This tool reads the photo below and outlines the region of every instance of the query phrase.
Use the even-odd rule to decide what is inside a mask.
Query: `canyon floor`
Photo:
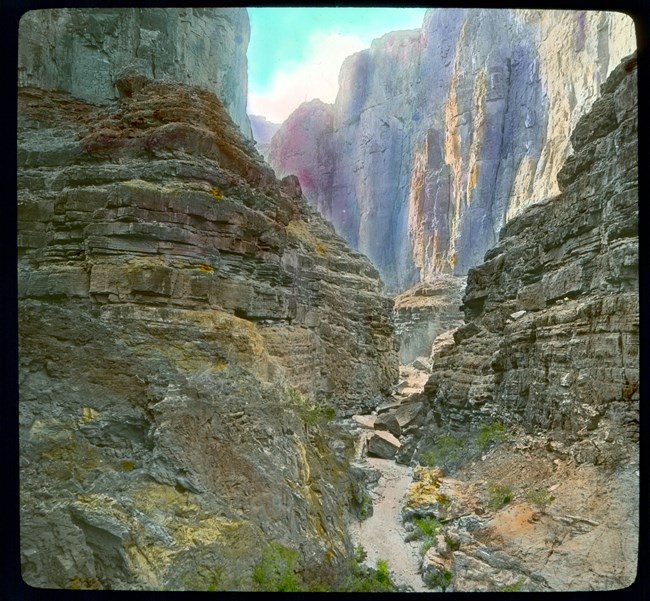
[[[402,521],[401,510],[404,499],[413,476],[413,471],[411,467],[398,464],[391,460],[372,457],[367,457],[368,464],[380,472],[381,476],[373,496],[373,513],[367,520],[351,522],[349,529],[355,547],[361,545],[367,552],[366,564],[374,568],[379,559],[387,559],[393,581],[399,586],[407,587],[414,592],[421,592],[429,590],[424,586],[419,570],[420,559],[417,553],[418,543],[409,543],[404,540],[407,534]]]

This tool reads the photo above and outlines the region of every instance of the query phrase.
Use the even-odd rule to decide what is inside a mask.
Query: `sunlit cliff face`
[[[317,207],[332,208],[328,215],[338,232],[373,261],[391,289],[398,290],[441,273],[465,274],[497,239],[502,225],[526,206],[557,194],[556,174],[570,152],[569,133],[598,95],[600,85],[616,63],[636,47],[633,21],[623,14],[579,11],[464,10],[429,10],[420,31],[388,34],[343,62],[331,133],[320,130],[318,146],[334,153],[325,159],[334,169],[322,180],[314,167],[322,158],[313,156],[314,141],[302,146],[298,138],[279,136],[270,162],[278,173],[303,173],[305,193]],[[307,109],[300,114],[307,124],[313,121]],[[298,118],[293,118],[290,127],[298,128]]]

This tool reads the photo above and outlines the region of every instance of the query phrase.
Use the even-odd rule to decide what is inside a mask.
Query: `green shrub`
[[[341,590],[345,592],[391,592],[397,589],[390,576],[388,564],[387,560],[379,559],[376,564],[376,569],[368,568],[359,564],[353,567],[353,573],[342,585]]]
[[[315,425],[322,420],[330,421],[335,417],[336,413],[334,408],[322,402],[312,402],[301,394],[297,389],[291,388],[288,394],[289,400],[306,424],[311,425]]]
[[[504,586],[499,589],[498,588],[498,592],[519,592],[526,578],[522,577],[516,583]]]
[[[460,547],[460,542],[446,535],[445,540],[450,551],[454,551],[459,549]]]
[[[501,508],[512,500],[512,491],[510,487],[506,485],[492,484],[487,488],[490,495],[490,499],[488,504],[490,508],[495,509],[495,510]]]
[[[261,561],[253,567],[252,578],[257,590],[262,591],[285,592],[295,592],[302,590],[302,583],[295,571],[295,561],[297,557],[297,552],[276,542],[271,542],[265,547]]]
[[[424,556],[430,548],[432,548],[436,543],[435,539],[432,537],[426,537],[423,542],[419,549],[419,552],[420,556]]]
[[[444,593],[450,584],[451,584],[453,576],[449,570],[445,570],[441,572],[428,572],[424,577],[424,581],[427,586],[431,588],[441,588]]]
[[[526,497],[528,501],[538,506],[543,507],[549,504],[556,499],[547,490],[543,489],[536,489],[527,492]]]
[[[462,436],[441,435],[436,438],[436,442],[428,451],[424,452],[420,455],[420,464],[426,466],[438,466],[458,459],[460,450],[465,446],[465,440]]]
[[[362,564],[365,560],[367,557],[367,553],[365,549],[362,545],[357,545],[359,546],[355,547],[355,552],[354,559],[357,564]]]
[[[442,526],[442,524],[435,518],[430,516],[426,517],[422,517],[416,516],[413,521],[418,531],[424,536],[434,537]]]
[[[408,541],[419,540],[423,541],[419,551],[420,555],[423,556],[430,548],[436,544],[436,536],[442,526],[441,522],[432,516],[422,517],[416,516],[413,520],[415,528],[406,539]]]
[[[500,421],[494,421],[488,424],[483,424],[480,428],[476,440],[477,444],[481,450],[485,450],[492,442],[502,442],[506,440],[507,436],[504,424]]]
[[[369,494],[364,494],[364,495],[360,504],[359,512],[358,512],[360,519],[364,520],[369,517],[372,513],[373,505],[372,499]]]

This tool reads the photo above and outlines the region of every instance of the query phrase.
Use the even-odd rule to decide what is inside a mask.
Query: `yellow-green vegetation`
[[[504,424],[500,421],[497,420],[487,424],[483,424],[480,428],[476,440],[478,445],[481,450],[485,450],[492,443],[497,443],[505,441],[507,437]]]
[[[124,460],[126,461],[122,461],[120,465],[122,470],[127,471],[132,471],[135,467],[135,462],[132,460]]]
[[[364,566],[362,562],[365,557],[365,549],[357,547],[355,554],[355,559],[352,565],[352,574],[348,577],[340,588],[341,592],[392,592],[396,591],[396,586],[390,576],[389,568],[387,560],[381,559],[377,560],[375,569]]]
[[[427,466],[436,466],[443,465],[451,461],[457,460],[460,452],[467,442],[467,438],[460,435],[441,435],[436,438],[434,446],[420,455],[420,464]]]
[[[201,263],[198,267],[201,272],[207,273],[211,273],[215,270],[209,265],[205,263]]]
[[[488,486],[488,490],[490,497],[488,504],[489,507],[496,510],[501,508],[512,500],[512,490],[509,486],[500,484],[493,483]]]
[[[441,588],[444,593],[451,583],[453,578],[452,572],[448,570],[444,570],[437,572],[430,572],[426,574],[424,578],[425,584],[431,588]]]
[[[276,542],[271,542],[264,548],[262,559],[253,567],[252,578],[256,590],[271,592],[297,592],[304,589],[304,585],[296,570],[297,552]]]
[[[424,555],[436,542],[436,537],[442,526],[441,522],[432,516],[428,516],[424,517],[420,516],[416,516],[413,520],[415,527],[414,529],[407,538],[408,541],[417,540],[423,540],[422,544],[419,550],[420,555],[424,556]]]
[[[498,588],[498,592],[520,592],[522,586],[525,580],[525,577],[520,577],[516,583],[504,586],[499,589]]]
[[[323,420],[329,421],[334,418],[336,413],[334,408],[322,402],[313,402],[303,395],[296,388],[291,388],[288,393],[289,400],[291,404],[301,417],[304,422],[309,425],[315,425]]]
[[[364,494],[360,505],[359,512],[359,516],[363,521],[371,515],[371,511],[373,507],[372,498],[368,494]]]
[[[550,494],[550,492],[545,489],[534,489],[536,490],[531,490],[526,493],[526,497],[528,501],[532,503],[541,507],[544,507],[554,501],[555,497]]]
[[[459,541],[454,539],[447,535],[445,535],[445,541],[450,552],[451,551],[452,552],[459,549],[460,547],[460,543]]]
[[[271,541],[264,549],[261,560],[254,565],[251,576],[252,586],[256,591],[277,592],[325,592],[329,591],[352,592],[391,592],[397,589],[391,578],[388,563],[385,559],[378,559],[375,568],[366,567],[363,563],[367,555],[364,548],[360,546],[356,547],[354,557],[351,559],[346,573],[328,582],[319,578],[307,581],[302,577],[298,564],[298,553],[293,549],[281,544],[276,541]],[[216,587],[209,590],[218,590]]]
[[[223,193],[219,188],[215,187],[211,187],[210,189],[210,193],[214,199],[219,200],[223,198]]]
[[[313,232],[308,223],[302,220],[293,220],[287,225],[286,229],[287,233],[292,237],[306,244],[309,248],[311,250],[320,256],[324,256],[330,251],[327,243]]]
[[[442,472],[438,467],[417,466],[414,470],[414,480],[409,486],[407,494],[406,505],[409,507],[418,507],[430,504],[436,500],[439,494],[439,486],[442,479]]]

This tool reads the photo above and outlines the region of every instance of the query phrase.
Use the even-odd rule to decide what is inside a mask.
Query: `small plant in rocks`
[[[495,510],[499,509],[511,501],[513,496],[512,490],[508,485],[492,484],[487,488],[490,495],[490,499],[488,505],[490,508]]]

